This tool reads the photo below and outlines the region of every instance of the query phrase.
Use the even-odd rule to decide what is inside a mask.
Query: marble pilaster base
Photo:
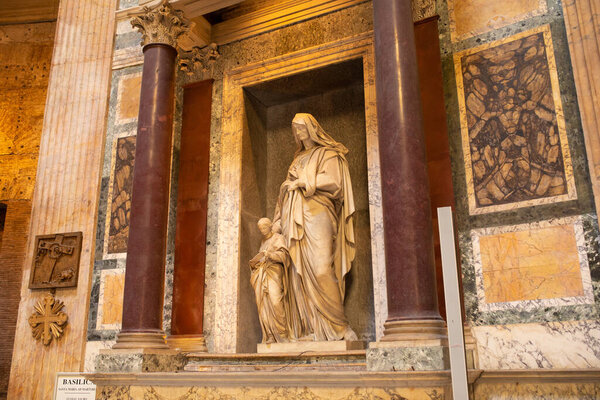
[[[115,345],[113,345],[113,349],[138,349],[142,348],[147,349],[168,349],[168,347],[165,338],[164,332],[158,330],[154,332],[119,332]]]
[[[272,344],[261,343],[257,344],[257,353],[281,353],[304,352],[310,351],[313,352],[331,352],[355,350],[360,350],[365,349],[366,343],[362,341],[347,341],[341,340],[339,341],[305,341],[282,343],[270,343]]]
[[[130,373],[153,372],[174,372],[183,370],[186,360],[184,356],[179,352],[168,349],[147,349],[139,348],[137,349],[102,349],[96,358],[95,363],[95,370],[100,373]]]
[[[167,345],[173,350],[180,351],[185,353],[196,352],[208,352],[204,336],[202,335],[169,335],[167,338]]]

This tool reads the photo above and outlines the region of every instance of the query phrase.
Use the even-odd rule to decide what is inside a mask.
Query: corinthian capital
[[[142,35],[142,46],[157,43],[166,44],[176,48],[178,38],[190,29],[188,20],[183,15],[183,11],[174,9],[169,3],[168,0],[164,0],[159,6],[154,9],[148,7],[144,7],[144,13],[131,19],[131,23],[133,27],[138,29]]]

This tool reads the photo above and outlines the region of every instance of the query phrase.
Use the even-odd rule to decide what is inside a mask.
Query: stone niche
[[[240,353],[255,352],[261,335],[254,296],[249,280],[250,270],[247,262],[258,252],[261,237],[255,223],[263,216],[272,217],[280,185],[284,180],[295,149],[290,123],[297,112],[311,112],[330,134],[350,149],[348,157],[356,205],[355,226],[357,242],[357,254],[346,283],[345,308],[351,325],[362,340],[373,340],[382,335],[382,330],[387,311],[378,142],[377,133],[372,34],[363,34],[229,70],[223,75],[221,154],[220,160],[217,261],[214,322],[214,351],[218,353]]]
[[[291,122],[296,112],[311,113],[331,136],[345,145],[350,150],[347,156],[354,191],[356,211],[354,220],[356,233],[357,253],[350,272],[346,279],[345,311],[351,325],[361,339],[369,341],[375,338],[368,189],[363,64],[362,59],[353,59],[250,86],[244,88],[245,127],[242,143],[241,211],[240,232],[239,314],[238,323],[238,332],[243,332],[243,342],[238,341],[238,351],[245,352],[256,351],[256,343],[261,341],[261,332],[252,288],[249,282],[250,270],[246,262],[255,255],[260,245],[261,236],[256,226],[258,219],[264,216],[272,218],[276,205],[280,185],[285,179],[296,148],[291,128]]]

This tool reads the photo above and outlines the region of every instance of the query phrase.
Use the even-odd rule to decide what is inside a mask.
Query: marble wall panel
[[[587,369],[600,367],[600,321],[592,320],[501,325],[489,326],[475,326],[472,330],[477,342],[479,361],[479,368],[484,369],[533,369],[542,368],[571,369],[576,368]]]
[[[137,118],[139,110],[139,106],[141,87],[141,71],[133,74],[125,76],[119,81],[116,115],[116,124],[122,124],[135,121]]]
[[[537,368],[540,350],[544,355],[549,348],[533,339],[545,323],[552,332],[552,342],[564,355],[579,352],[581,339],[568,328],[550,328],[554,324],[585,326],[584,321],[597,321],[600,316],[600,275],[598,239],[599,234],[588,170],[587,151],[580,119],[581,100],[576,93],[563,13],[590,2],[549,0],[510,0],[502,2],[483,0],[437,0],[445,96],[455,198],[466,317],[474,328],[498,329],[491,337],[495,337],[510,327],[520,327],[518,344],[504,363],[504,349],[511,346],[512,341],[486,344],[487,336],[475,335],[484,344],[477,349],[485,358],[480,363],[482,368],[525,368],[517,357],[525,359],[530,368]],[[526,185],[535,162],[537,139],[521,129],[510,134],[505,127],[515,116],[521,124],[522,115],[533,112],[539,123],[546,110],[554,116],[544,124],[554,130],[553,142],[559,143],[566,190],[557,195],[547,193],[500,204],[494,198],[490,205],[478,204],[474,162],[494,162],[496,153],[493,141],[487,152],[477,141],[484,126],[507,136],[524,138],[528,165],[522,162],[523,154],[512,140],[503,157],[513,164],[504,171],[512,180],[501,175],[494,180],[496,187],[507,189],[521,171],[519,184]],[[518,81],[526,78],[529,63],[537,63],[535,85],[552,95],[529,111],[532,104],[521,104],[517,89],[526,87]],[[582,366],[587,363],[569,363],[557,359],[546,355],[556,368]],[[490,110],[498,110],[504,121],[489,122],[489,115],[483,115]],[[521,398],[519,393],[513,397],[506,390],[502,395],[488,398]],[[578,23],[595,19],[586,12],[586,17],[577,17]],[[529,132],[546,132],[549,128],[533,130],[530,123]],[[497,196],[514,196],[515,192],[507,191]],[[530,244],[541,248],[523,247],[518,244]],[[509,84],[501,98],[502,86]],[[502,147],[498,143],[498,162]],[[543,398],[550,392],[540,393],[538,397]],[[529,329],[532,343],[527,343]],[[543,139],[549,144],[550,134]],[[570,157],[571,173],[567,170],[569,162]],[[515,95],[509,97],[511,87]]]
[[[96,325],[98,329],[120,329],[121,324],[125,273],[124,269],[114,269],[110,270],[102,270],[100,276],[100,290]]]
[[[545,25],[502,40],[457,53],[454,57],[470,214],[478,214],[575,199],[577,196],[558,82],[558,78],[549,26]]]
[[[238,387],[186,387],[132,386],[127,394],[132,398],[142,398],[152,400],[188,400],[206,398],[217,400],[231,400],[243,398],[250,400],[302,399],[320,400],[373,399],[422,400],[441,400],[445,398],[443,388],[365,388],[358,387],[354,388],[287,387],[250,387],[246,386]],[[96,398],[103,399],[111,399],[112,392],[103,392],[104,395]]]
[[[546,0],[505,0],[501,2],[493,0],[447,0],[450,22],[450,31],[453,42],[461,40],[512,24],[521,20],[542,14],[547,11],[547,4]]]
[[[478,229],[471,231],[479,306],[480,311],[499,310],[509,308],[534,308],[543,306],[554,305],[594,304],[594,297],[587,255],[587,250],[581,218],[573,217],[527,224]]]
[[[126,136],[116,138],[114,142],[113,158],[112,160],[114,167],[110,178],[106,222],[105,247],[106,258],[126,254],[129,229],[129,223],[131,203],[131,195],[133,179],[133,172],[135,156],[135,146],[136,136],[129,134]]]

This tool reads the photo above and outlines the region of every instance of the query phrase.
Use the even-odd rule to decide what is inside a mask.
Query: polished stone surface
[[[388,321],[400,320],[441,319],[438,308],[435,273],[432,224],[422,113],[418,80],[418,69],[413,25],[410,17],[410,0],[391,0],[374,3],[374,36],[378,127],[381,170],[381,192],[382,206],[385,211],[383,216],[385,245]]]
[[[175,67],[176,50],[171,47],[151,44],[144,48],[144,62],[136,144],[136,166],[133,179],[130,227],[127,251],[128,255],[125,279],[125,290],[123,306],[122,332],[139,332],[162,329],[162,295],[164,287],[164,269],[166,253],[167,229],[169,205],[169,189],[171,162],[172,128],[174,101]]]
[[[471,231],[479,308],[482,312],[505,309],[531,309],[536,307],[584,304],[595,304],[586,247],[582,217],[570,217],[528,224],[479,229]]]
[[[427,371],[446,370],[450,368],[448,346],[443,346],[403,347],[400,345],[393,347],[370,347],[367,351],[367,369],[370,371]]]
[[[598,351],[600,344],[600,323],[596,320],[584,320],[582,321],[555,322],[485,326],[472,327],[477,343],[479,358],[479,368],[488,369],[534,369],[538,368],[557,369],[581,369],[600,368],[600,355]]]
[[[95,359],[95,371],[103,373],[114,373],[118,372],[125,373],[132,373],[169,372],[173,372],[182,370],[185,364],[185,356],[177,351],[167,350],[162,351],[154,349],[150,350],[138,349],[117,350],[109,349],[101,349]]]

